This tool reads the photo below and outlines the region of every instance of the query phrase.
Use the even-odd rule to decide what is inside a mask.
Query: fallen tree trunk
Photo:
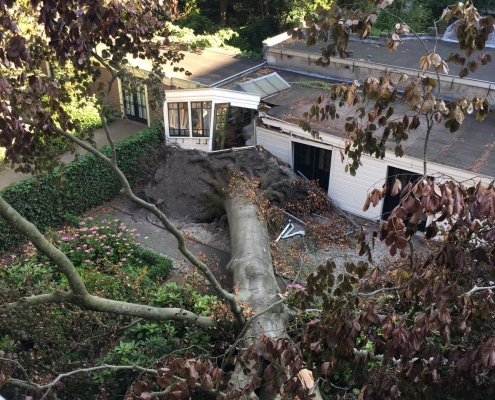
[[[228,271],[231,275],[236,289],[238,300],[248,308],[248,312],[256,313],[268,307],[280,299],[277,294],[281,292],[275,277],[270,250],[270,240],[266,224],[258,215],[259,211],[257,205],[252,203],[249,199],[240,195],[226,199],[225,205],[230,228],[232,258],[228,267]],[[242,341],[242,348],[250,347],[261,334],[272,337],[283,337],[288,315],[288,308],[283,304],[279,304],[255,319],[247,330]]]
[[[270,250],[270,240],[266,224],[258,214],[259,212],[258,206],[245,197],[237,194],[226,199],[225,206],[230,228],[232,258],[228,267],[228,271],[232,277],[238,300],[244,307],[246,317],[260,312],[279,300],[278,294],[280,290],[275,277]],[[288,309],[282,302],[258,317],[248,322],[249,326],[241,332],[239,347],[243,350],[256,343],[259,337],[263,335],[276,338],[285,336],[285,327],[288,317]],[[242,388],[249,382],[250,376],[245,376],[241,363],[237,363],[231,382],[236,387]],[[257,398],[253,393],[249,398]]]

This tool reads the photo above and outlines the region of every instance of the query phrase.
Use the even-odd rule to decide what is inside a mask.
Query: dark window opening
[[[229,103],[223,103],[221,104],[216,104],[215,107],[214,133],[213,150],[222,150],[226,148],[227,130],[229,111],[230,106]]]
[[[318,181],[319,186],[326,191],[328,191],[330,175],[332,152],[331,150],[324,149],[300,143],[294,143],[294,170],[310,180],[314,180]]]
[[[194,137],[210,137],[211,110],[212,102],[192,102],[191,105],[192,132]]]
[[[130,92],[123,89],[123,98],[124,112],[126,116],[130,119],[146,123],[148,118],[147,115],[146,96],[144,88],[142,88],[134,92]]]
[[[391,196],[391,189],[394,184],[396,179],[399,179],[401,183],[403,189],[410,182],[415,183],[422,178],[422,174],[414,173],[409,171],[394,167],[388,166],[387,179],[388,184],[389,188],[384,198],[383,206],[382,211],[382,219],[387,220],[390,214],[400,203],[400,192],[395,196]],[[426,225],[426,221],[422,221],[418,226],[418,231],[424,232]],[[409,217],[405,221],[406,225],[408,223]]]

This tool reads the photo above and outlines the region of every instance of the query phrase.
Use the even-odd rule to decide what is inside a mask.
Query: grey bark
[[[236,195],[227,198],[225,203],[231,234],[231,250],[232,258],[227,270],[232,277],[239,301],[248,305],[251,312],[255,313],[260,312],[280,300],[278,294],[280,290],[275,277],[270,250],[270,240],[266,224],[258,215],[259,210],[257,206],[241,195]],[[244,349],[255,343],[261,335],[277,338],[285,336],[285,328],[288,318],[288,309],[282,302],[249,321],[249,326],[242,331],[243,335],[240,342],[240,347]],[[243,373],[240,363],[238,363],[230,382],[236,387],[244,387],[250,378]],[[253,393],[249,398],[257,398]]]

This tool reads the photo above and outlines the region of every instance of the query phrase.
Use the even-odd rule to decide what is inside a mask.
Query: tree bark
[[[227,10],[228,0],[220,0],[220,25],[223,27],[227,26],[226,25],[226,14]]]
[[[259,208],[246,197],[237,194],[226,199],[225,205],[230,228],[232,258],[227,269],[232,277],[234,286],[238,301],[246,305],[245,310],[253,315],[265,309],[279,300],[278,294],[280,290],[275,277],[270,250],[270,240],[266,224],[259,215]],[[262,335],[276,338],[285,336],[285,326],[288,319],[288,309],[283,303],[275,306],[252,320],[241,338],[240,347],[244,349],[257,342],[258,338]],[[238,362],[231,381],[235,387],[243,387],[251,378],[242,372],[242,368]]]

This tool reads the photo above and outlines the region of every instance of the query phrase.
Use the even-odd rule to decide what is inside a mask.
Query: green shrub
[[[262,42],[268,38],[279,34],[279,25],[275,16],[268,15],[262,21],[256,22],[238,30],[238,36],[234,36],[226,42],[230,45],[238,48],[244,52],[249,52],[262,53]]]
[[[201,295],[189,285],[179,285],[174,282],[169,282],[159,288],[152,299],[152,305],[159,307],[183,307],[196,313],[199,315],[209,316],[214,314],[218,301],[217,296]]]
[[[86,154],[77,160],[66,165],[64,170],[58,170],[38,180],[31,178],[12,184],[0,192],[2,197],[15,208],[22,215],[43,231],[50,227],[62,224],[66,213],[81,214],[115,197],[121,189],[119,181],[108,166],[91,154]],[[142,173],[140,166],[141,161],[150,155],[153,149],[158,148],[164,141],[163,127],[158,122],[152,126],[116,144],[118,166],[132,185],[140,179]],[[0,220],[0,253],[25,241],[24,237],[19,233],[10,229],[4,222]],[[108,145],[101,150],[103,154],[110,156],[111,152]]]
[[[100,106],[98,105],[99,101],[94,97],[85,97],[83,99],[65,106],[65,109],[71,117],[77,128],[70,132],[77,136],[81,133],[91,131],[102,127],[103,126],[100,115]],[[60,155],[61,154],[71,149],[73,143],[68,139],[64,137],[58,137],[52,140],[52,144]],[[111,112],[104,113],[107,124],[111,122],[115,119]]]
[[[0,318],[0,349],[20,361],[30,374],[40,373],[40,364],[50,365],[56,370],[67,370],[101,362],[134,363],[145,366],[152,364],[158,357],[184,346],[187,330],[174,322],[143,322],[132,326],[127,335],[124,327],[130,324],[131,318],[83,310],[72,304],[57,305],[21,309],[22,317]],[[141,304],[148,304],[149,299],[158,291],[160,283],[148,277],[149,266],[156,261],[157,265],[172,265],[167,258],[141,249],[134,241],[136,233],[120,221],[112,218],[101,219],[89,217],[84,219],[69,217],[72,224],[48,235],[49,240],[55,243],[75,265],[89,292],[98,296]],[[13,252],[0,268],[0,293],[6,293],[2,300],[9,302],[17,300],[21,297],[53,292],[57,290],[69,290],[67,280],[47,258],[29,243]],[[67,380],[56,398],[67,400],[76,398],[88,400],[93,398],[98,389],[88,376],[79,376]],[[125,389],[119,380],[109,380],[106,384],[116,383],[112,389],[116,394]],[[203,343],[210,338],[196,327],[197,337]],[[174,336],[177,329],[181,334],[180,338]],[[133,373],[117,375],[119,379]]]
[[[214,34],[220,27],[211,20],[198,12],[194,12],[184,18],[180,19],[176,21],[177,26],[184,28],[189,28],[193,30],[195,35]]]

